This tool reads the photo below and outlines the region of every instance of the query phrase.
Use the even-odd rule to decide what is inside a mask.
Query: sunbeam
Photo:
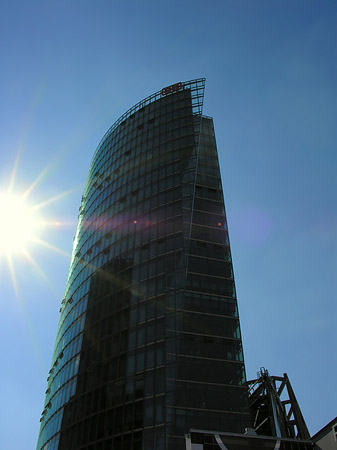
[[[19,152],[16,156],[14,163],[13,168],[11,173],[9,182],[7,192],[8,193],[10,194],[12,192],[15,180],[15,178],[17,170],[19,159]]]
[[[25,251],[24,254],[24,255],[26,258],[32,265],[42,278],[48,283],[50,283],[49,280],[45,274],[42,270],[38,265],[31,255],[27,252],[29,251]]]
[[[19,292],[18,285],[16,280],[14,266],[12,260],[11,255],[6,255],[7,257],[8,265],[10,273],[12,284],[17,298],[19,298]]]
[[[76,187],[69,190],[63,192],[57,195],[38,204],[34,205],[33,210],[37,210],[42,208],[49,204],[59,200],[60,199],[70,194],[76,190],[77,189]]]
[[[41,180],[42,180],[49,170],[51,166],[51,164],[50,164],[46,167],[45,167],[33,182],[26,190],[23,195],[24,200],[25,199],[30,195],[33,190]]]
[[[40,245],[45,247],[51,250],[68,258],[70,258],[71,255],[67,252],[66,252],[51,244],[35,236],[33,240]]]

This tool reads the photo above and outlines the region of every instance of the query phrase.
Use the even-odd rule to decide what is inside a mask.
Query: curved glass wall
[[[245,376],[233,273],[216,146],[212,119],[202,116],[204,79],[198,79],[164,88],[131,108],[106,133],[93,158],[79,212],[79,219],[61,314],[42,418],[37,450],[178,449],[185,447],[184,434],[193,428],[240,432],[248,425],[244,386]]]

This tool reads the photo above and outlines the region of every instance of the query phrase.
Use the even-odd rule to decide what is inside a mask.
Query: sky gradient
[[[262,365],[274,375],[288,374],[310,431],[314,433],[336,416],[337,393],[335,387],[337,377],[336,326],[337,213],[336,208],[337,168],[337,2],[333,0],[214,0],[207,1],[102,0],[1,1],[0,29],[1,84],[0,161],[0,190],[6,189],[18,155],[14,192],[21,193],[39,178],[28,199],[35,204],[60,196],[40,210],[51,224],[40,237],[58,250],[32,244],[30,254],[38,267],[21,256],[13,257],[16,289],[5,259],[0,260],[0,340],[2,363],[0,390],[2,398],[0,448],[7,450],[35,449],[48,376],[81,197],[92,156],[102,136],[115,120],[138,101],[165,86],[192,78],[206,77],[204,113],[214,118],[229,227],[248,379],[254,378]]]

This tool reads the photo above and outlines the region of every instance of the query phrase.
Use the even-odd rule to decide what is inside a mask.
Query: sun
[[[16,182],[16,174],[18,165],[19,155],[17,155],[12,171],[9,177],[9,184],[0,186],[0,273],[3,268],[2,262],[5,262],[4,267],[8,266],[10,277],[1,277],[1,283],[10,280],[18,298],[20,297],[15,266],[15,262],[21,263],[22,261],[26,261],[33,266],[37,273],[49,283],[48,278],[40,266],[38,261],[34,260],[33,254],[41,256],[41,247],[63,255],[69,259],[69,253],[53,245],[48,241],[42,239],[45,229],[52,228],[59,231],[69,226],[72,222],[66,222],[58,220],[54,220],[50,217],[46,219],[46,212],[42,215],[41,210],[52,203],[59,200],[73,192],[76,188],[61,192],[38,203],[31,194],[50,169],[52,164],[43,169],[28,187],[21,182]],[[36,247],[40,247],[40,251],[36,253]]]
[[[7,192],[5,193],[0,193],[0,209],[1,213],[0,230],[0,256],[9,256],[20,253],[26,253],[32,243],[37,240],[46,224],[34,205],[29,204],[24,195],[17,195]]]

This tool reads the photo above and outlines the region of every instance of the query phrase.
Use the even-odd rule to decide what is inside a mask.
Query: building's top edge
[[[116,129],[120,124],[134,113],[158,99],[166,96],[183,89],[187,87],[191,89],[203,89],[205,86],[205,78],[200,78],[176,83],[169,86],[164,87],[158,91],[154,93],[142,100],[137,103],[129,109],[121,116],[117,119],[104,135],[98,145],[94,155],[94,159],[98,150],[108,135]]]
[[[336,423],[337,423],[337,416],[325,425],[318,431],[313,435],[311,437],[312,440],[315,440],[315,443],[320,437],[320,435],[324,436],[326,434],[331,431],[331,427]]]

